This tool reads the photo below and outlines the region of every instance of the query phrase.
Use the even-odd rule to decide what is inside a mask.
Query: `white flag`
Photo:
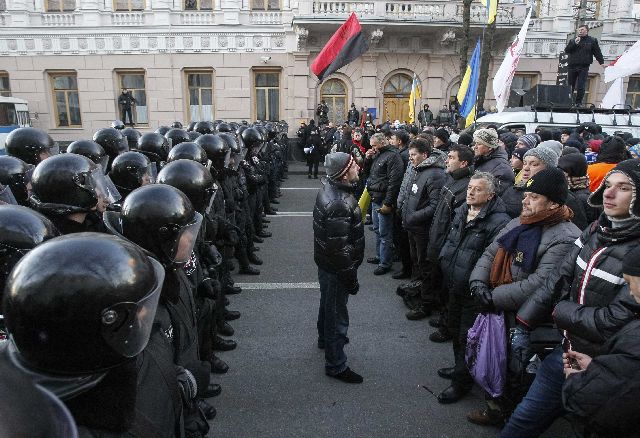
[[[512,44],[507,50],[505,57],[493,80],[493,90],[496,102],[498,112],[502,112],[506,106],[509,98],[511,85],[523,48],[530,21],[532,8],[530,8],[524,23],[519,33]]]
[[[625,98],[623,90],[623,78],[621,77],[615,80],[611,85],[609,89],[603,99],[601,107],[611,109],[618,108],[622,108],[625,103]]]
[[[633,46],[628,49],[616,60],[614,65],[606,68],[604,72],[605,80],[607,83],[619,78],[625,77],[640,72],[640,41],[637,41]]]

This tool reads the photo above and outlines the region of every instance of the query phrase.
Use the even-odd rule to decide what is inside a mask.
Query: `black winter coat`
[[[436,261],[439,255],[450,228],[451,222],[454,217],[455,210],[465,202],[468,183],[473,172],[473,166],[463,168],[459,169],[449,174],[441,191],[439,200],[434,215],[429,233],[429,239],[427,251],[427,258],[432,261]]]
[[[485,156],[477,156],[474,162],[475,171],[491,173],[494,177],[498,179],[498,183],[497,191],[498,195],[502,195],[506,189],[514,184],[515,180],[515,176],[512,168],[508,160],[508,156],[506,151],[499,147],[489,155]]]
[[[353,196],[354,187],[326,178],[322,180],[323,187],[318,193],[313,213],[314,243],[314,260],[318,267],[328,272],[341,276],[349,286],[357,279],[357,270],[363,260],[365,243],[361,211],[357,199]]]
[[[604,64],[604,59],[599,45],[598,40],[587,35],[587,36],[580,38],[580,42],[576,44],[574,39],[570,40],[565,49],[565,53],[569,53],[568,62],[569,67],[588,67],[592,64],[594,56],[599,64]]]
[[[640,320],[634,319],[623,328],[603,346],[601,355],[594,358],[585,371],[571,375],[565,381],[562,392],[563,404],[566,410],[580,418],[589,430],[596,433],[600,437],[640,437],[640,420],[637,403],[640,398]]]
[[[509,220],[503,201],[495,195],[481,210],[473,220],[467,222],[467,216],[469,208],[466,203],[457,208],[447,237],[440,254],[440,266],[450,293],[460,295],[469,295],[469,277],[476,263],[486,248]]]
[[[414,169],[412,180],[408,183],[406,198],[402,205],[401,215],[403,228],[407,231],[412,233],[426,235],[430,229],[434,213],[439,200],[440,193],[446,179],[444,154],[437,153],[433,153]]]
[[[367,176],[367,188],[373,202],[390,206],[395,207],[402,180],[404,173],[404,168],[402,159],[397,148],[390,145],[386,145],[371,159],[365,159],[365,173]]]
[[[622,264],[626,255],[640,244],[640,221],[635,221],[632,225],[612,230],[610,223],[603,213],[598,222],[587,228],[575,242],[572,250],[564,259],[563,264],[550,275],[544,287],[539,288],[518,311],[518,320],[532,328],[545,321],[552,315],[558,328],[567,331],[566,337],[571,341],[573,350],[593,356],[599,354],[604,342],[634,318],[634,314],[640,311],[640,306],[626,294],[621,292],[626,284],[622,276]]]
[[[571,193],[580,204],[583,208],[588,225],[597,220],[601,213],[601,209],[596,208],[589,205],[587,201],[591,193],[588,188],[581,189],[571,190]],[[580,229],[587,228],[584,227]]]

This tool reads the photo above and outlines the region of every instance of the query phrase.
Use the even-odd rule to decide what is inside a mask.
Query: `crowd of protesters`
[[[437,123],[426,105],[421,112],[419,125],[388,122],[374,127],[371,123],[326,124],[303,126],[298,133],[304,147],[312,144],[312,164],[326,154],[328,181],[318,197],[314,219],[316,235],[316,261],[321,269],[337,273],[332,288],[343,286],[349,295],[358,292],[357,270],[364,255],[354,200],[343,193],[352,192],[363,209],[362,220],[375,234],[375,255],[365,260],[375,267],[363,273],[409,280],[396,288],[407,308],[408,320],[424,320],[437,329],[428,339],[452,344],[451,366],[433,371],[451,383],[437,398],[441,404],[454,403],[466,396],[479,379],[469,358],[479,343],[468,344],[477,323],[489,315],[498,315],[504,322],[505,365],[489,373],[502,373],[504,382],[499,391],[486,390],[485,405],[469,413],[467,419],[476,424],[501,426],[500,437],[538,437],[561,415],[570,419],[578,436],[638,436],[640,423],[636,401],[640,394],[639,310],[640,306],[640,202],[636,193],[640,188],[640,140],[626,133],[606,134],[594,123],[584,123],[573,129],[510,132],[490,125],[468,134]],[[330,344],[327,332],[335,321],[325,321],[323,342],[329,375],[350,383],[361,383],[364,378],[348,368],[343,350],[349,317],[345,317]],[[338,224],[332,241],[319,231],[328,219]],[[502,342],[493,331],[480,335],[480,343]],[[314,163],[309,178],[318,174]],[[349,176],[355,164],[359,175]],[[394,261],[400,268],[392,273]],[[346,300],[341,307],[346,315]]]

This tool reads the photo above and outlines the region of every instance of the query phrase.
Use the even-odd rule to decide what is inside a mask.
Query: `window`
[[[184,0],[184,10],[213,10],[213,0]]]
[[[144,10],[145,4],[144,0],[114,0],[114,10],[119,11],[139,11]]]
[[[277,11],[281,9],[280,0],[251,0],[251,10],[273,10]]]
[[[70,11],[74,11],[76,7],[76,3],[75,0],[45,0],[45,12],[57,12]]]
[[[280,109],[280,72],[256,71],[254,73],[255,99],[255,112],[257,120],[279,121],[280,117],[279,111]]]
[[[0,0],[0,12],[2,12],[6,11],[6,0]]]
[[[538,75],[534,74],[515,74],[512,81],[511,88],[513,90],[521,90],[526,91],[530,90],[533,86],[537,84],[538,80]]]
[[[582,16],[587,20],[595,20],[599,19],[600,4],[600,0],[586,0],[585,5],[586,6],[583,14],[581,14],[580,7],[583,0],[574,0],[573,9],[574,18],[578,18]]]
[[[196,121],[213,120],[213,73],[204,71],[194,71],[190,72],[186,72],[186,78],[188,90],[188,115],[189,121]]]
[[[346,121],[348,109],[347,108],[347,95],[345,83],[341,80],[337,79],[330,79],[323,84],[321,88],[321,101],[324,100],[329,108],[328,119],[337,124],[341,124]]]
[[[118,72],[118,81],[120,94],[126,88],[134,99],[131,109],[134,124],[140,124],[144,125],[148,124],[148,109],[146,100],[145,81],[145,75],[144,71],[134,71],[130,72]],[[123,107],[119,103],[119,108],[120,114],[118,115],[123,122],[128,123],[129,119],[128,115]]]
[[[640,77],[630,77],[629,79],[626,97],[626,104],[630,105],[634,109],[640,109]]]
[[[0,96],[6,97],[10,97],[11,95],[9,76],[7,72],[0,72]]]
[[[56,127],[81,127],[81,116],[77,83],[77,77],[75,72],[62,72],[60,73],[50,73],[55,111],[56,123]]]

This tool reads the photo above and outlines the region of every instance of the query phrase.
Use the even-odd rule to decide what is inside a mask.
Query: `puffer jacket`
[[[585,371],[573,374],[566,379],[562,392],[563,405],[568,412],[578,417],[590,432],[599,437],[624,437],[631,438],[640,436],[640,419],[637,415],[638,411],[637,402],[640,397],[640,320],[635,319],[623,328],[604,345],[601,355],[594,358]]]
[[[587,201],[591,193],[588,188],[580,188],[578,189],[570,189],[570,191],[583,208],[584,210],[588,225],[597,220],[603,209],[599,208],[590,206]]]
[[[622,264],[626,255],[640,244],[640,221],[634,221],[626,226],[612,229],[609,221],[603,213],[599,220],[586,229],[567,253],[562,263],[547,280],[545,286],[538,289],[518,311],[517,320],[530,328],[534,328],[539,324],[548,320],[552,316],[558,328],[564,330],[574,350],[592,356],[599,354],[603,343],[634,317],[634,313],[640,312],[640,306],[626,294],[621,292],[625,284],[622,274]]]
[[[380,149],[378,153],[371,159],[365,159],[365,173],[367,176],[367,188],[373,202],[390,206],[395,207],[402,180],[404,173],[404,168],[402,159],[397,148],[390,145],[386,145]]]
[[[353,194],[354,186],[323,178],[323,187],[318,193],[313,213],[314,243],[314,259],[317,266],[328,272],[342,276],[347,281],[354,281],[357,277],[357,269],[363,261],[365,242],[361,211]]]
[[[497,191],[498,195],[502,195],[506,189],[514,184],[515,180],[515,176],[512,168],[509,162],[507,152],[499,147],[490,154],[486,156],[477,156],[474,161],[474,166],[476,171],[491,173],[494,177],[498,179],[498,184]]]
[[[458,169],[449,174],[441,191],[439,200],[434,215],[429,233],[429,239],[427,251],[427,258],[432,261],[437,260],[451,225],[455,210],[465,202],[468,183],[474,170],[472,166]]]
[[[457,208],[448,234],[440,254],[440,266],[450,293],[461,295],[469,295],[469,277],[476,262],[504,225],[510,221],[510,217],[506,213],[504,202],[495,195],[481,210],[473,220],[466,222],[469,207],[466,203]]]
[[[408,188],[407,197],[403,205],[402,212],[402,223],[405,230],[413,233],[426,235],[430,228],[435,209],[439,200],[439,195],[446,178],[444,169],[445,165],[446,154],[434,149],[428,158],[414,168],[414,176]]]
[[[532,273],[527,273],[520,267],[512,263],[511,268],[513,283],[501,285],[493,289],[492,294],[493,302],[497,310],[511,311],[515,312],[531,295],[544,285],[547,278],[557,267],[569,251],[574,241],[580,235],[580,231],[572,222],[562,222],[543,229],[540,243],[536,255],[536,270]],[[520,225],[520,218],[515,218],[508,223],[485,251],[475,266],[470,277],[470,285],[473,289],[475,281],[490,285],[490,272],[499,246],[498,239],[507,232]]]

